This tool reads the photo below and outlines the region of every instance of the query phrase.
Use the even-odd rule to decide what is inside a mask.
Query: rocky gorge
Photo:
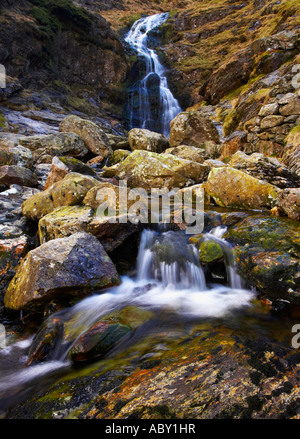
[[[300,18],[296,0],[284,0],[277,2],[267,0],[204,2],[125,1],[15,0],[0,4],[0,63],[6,67],[6,87],[0,88],[0,330],[0,416],[9,419],[208,419],[263,418],[300,419],[299,391],[300,349],[292,341],[300,312]],[[139,187],[147,194],[143,202],[151,206],[151,190],[178,189],[180,194],[191,193],[194,212],[197,190],[204,192],[203,232],[186,234],[188,224],[174,205],[172,221],[160,225],[152,218],[142,222],[142,202],[134,221],[122,209],[123,196],[128,199],[129,211],[135,204],[129,192]],[[167,111],[158,112],[160,84],[167,84],[178,105],[178,114],[171,120],[169,134],[127,124],[131,91],[146,72],[145,82],[152,113],[163,118]],[[164,21],[149,31],[147,50],[155,51],[164,68],[160,82],[146,69],[143,58],[124,39],[133,24],[155,14],[167,14]],[[105,200],[106,212],[99,214],[99,207]]]

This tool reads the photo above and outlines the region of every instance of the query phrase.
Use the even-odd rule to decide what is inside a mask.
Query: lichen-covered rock
[[[203,115],[200,111],[192,111],[188,112],[184,112],[177,115],[171,123],[170,140],[169,138],[170,147],[173,147],[181,145],[189,145],[205,149],[205,142],[211,141],[215,143],[219,143],[219,134],[217,129],[211,120]]]
[[[23,137],[20,138],[20,144],[32,151],[34,160],[37,163],[51,163],[52,158],[55,156],[60,156],[83,157],[89,152],[82,139],[77,135],[73,133],[55,133],[57,134],[45,135],[39,135]]]
[[[143,188],[149,191],[153,188],[179,188],[187,184],[200,183],[206,179],[210,169],[210,167],[206,165],[179,158],[169,154],[160,154],[136,150],[122,162],[114,167],[106,169],[104,176],[117,176],[121,179],[127,180],[128,186],[135,188]]]
[[[38,225],[38,230],[39,240],[41,244],[53,239],[66,237],[78,232],[87,231],[87,227],[93,218],[93,211],[91,208],[82,206],[65,206],[57,208],[50,213],[41,218]]]
[[[278,200],[278,205],[290,219],[300,221],[300,188],[289,188],[291,189],[286,189],[282,191],[279,195]]]
[[[238,151],[243,151],[244,145],[246,144],[247,140],[247,134],[243,131],[234,131],[225,141],[222,145],[221,158],[222,159],[227,160],[234,154]]]
[[[45,190],[55,183],[63,179],[68,173],[73,172],[94,177],[94,178],[98,178],[96,172],[91,168],[80,161],[74,158],[66,157],[54,157],[52,161],[51,169],[44,187]]]
[[[170,154],[183,159],[188,160],[195,161],[193,162],[203,163],[208,156],[206,150],[192,146],[184,145],[180,145],[180,146],[169,148],[164,151],[164,154]]]
[[[0,183],[7,185],[18,184],[16,185],[31,187],[36,187],[38,183],[37,176],[30,170],[26,168],[20,166],[10,165],[12,166],[7,165],[0,167]]]
[[[276,115],[271,115],[264,117],[261,121],[260,125],[261,129],[264,129],[273,128],[277,126],[282,124],[284,121],[284,116]]]
[[[279,109],[280,113],[280,114],[284,116],[295,115],[299,115],[300,113],[300,98],[299,96],[295,96],[295,98],[288,103]]]
[[[119,277],[112,262],[97,239],[89,233],[81,232],[66,238],[54,239],[29,252],[18,267],[16,273],[5,294],[5,304],[7,308],[18,310],[26,308],[32,309],[53,299],[61,300],[66,297],[87,295],[94,290],[112,286],[119,282]]]
[[[137,150],[144,150],[152,152],[160,153],[167,149],[169,145],[169,141],[164,135],[144,129],[136,128],[131,129],[128,134],[128,139],[130,147],[132,151]]]
[[[122,149],[116,149],[110,157],[108,161],[108,166],[112,166],[126,159],[131,153],[130,151]]]
[[[210,173],[205,188],[208,195],[212,197],[219,206],[228,207],[250,209],[268,209],[275,206],[278,196],[279,189],[268,183],[262,181],[234,168],[228,167],[223,168],[213,168]]]
[[[248,155],[238,150],[232,157],[228,165],[247,173],[258,179],[266,181],[280,188],[296,187],[300,184],[300,180],[298,176],[292,172],[275,158],[267,157],[260,153],[255,153]]]
[[[84,142],[89,151],[98,156],[102,156],[104,160],[107,156],[107,155],[113,153],[107,136],[103,130],[97,125],[91,121],[82,119],[77,116],[71,115],[73,116],[67,116],[61,123],[59,127],[60,132],[69,133],[76,133]]]
[[[38,220],[50,213],[57,207],[65,206],[80,205],[88,191],[93,187],[99,185],[99,181],[92,177],[86,176],[76,173],[68,173],[64,179],[56,183],[46,190],[34,195],[25,201],[22,206],[22,212],[24,216],[33,220]]]

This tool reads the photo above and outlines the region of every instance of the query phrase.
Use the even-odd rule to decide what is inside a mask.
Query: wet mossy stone
[[[219,244],[213,241],[206,240],[201,243],[199,248],[200,258],[201,262],[205,264],[209,264],[209,263],[217,261],[223,258],[223,252]]]

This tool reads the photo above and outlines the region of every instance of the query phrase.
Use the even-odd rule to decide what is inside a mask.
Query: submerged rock
[[[87,295],[92,291],[115,285],[119,282],[119,276],[112,262],[97,239],[89,233],[81,232],[66,238],[52,240],[29,252],[19,266],[5,294],[5,304],[7,308],[18,310],[26,308],[34,309],[38,306],[48,303],[54,299],[61,300],[67,297],[78,296],[82,297]]]
[[[228,207],[250,209],[269,209],[275,206],[278,197],[279,189],[272,185],[262,181],[236,169],[228,167],[222,167],[220,168],[213,168],[210,173],[205,188],[208,195],[212,197],[219,206]]]

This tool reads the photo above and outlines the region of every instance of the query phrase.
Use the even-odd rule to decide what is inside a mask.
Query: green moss
[[[7,122],[5,117],[2,111],[0,111],[0,128],[5,128],[7,126]]]

